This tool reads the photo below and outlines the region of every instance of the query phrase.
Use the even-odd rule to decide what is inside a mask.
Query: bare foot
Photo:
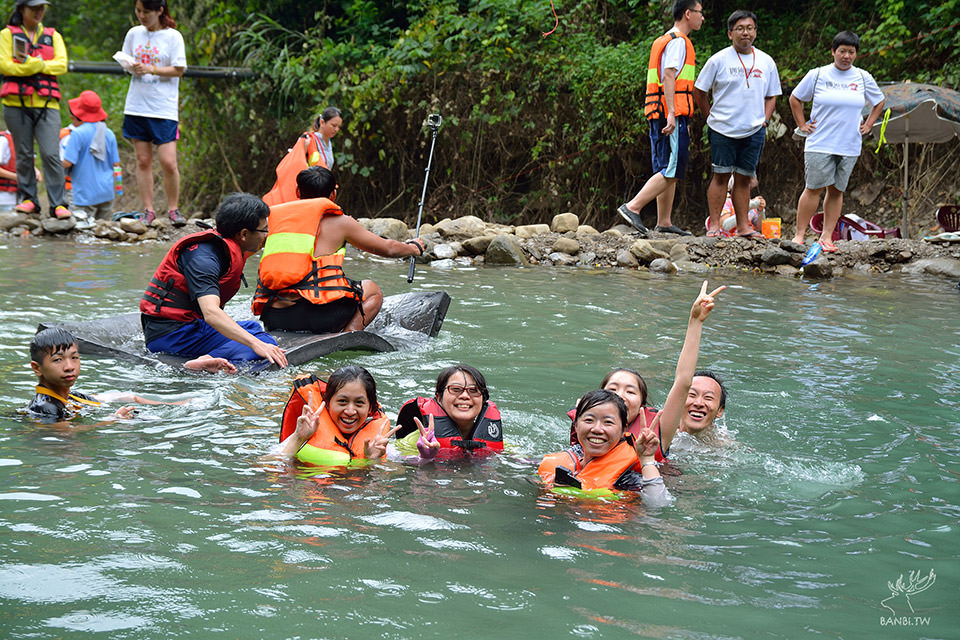
[[[223,358],[216,358],[209,355],[205,355],[188,361],[183,364],[185,368],[193,370],[201,370],[210,373],[216,373],[223,371],[233,374],[237,372],[236,367],[230,362]]]

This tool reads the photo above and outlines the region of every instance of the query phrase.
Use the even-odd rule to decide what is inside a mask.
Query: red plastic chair
[[[871,222],[864,220],[860,222],[841,214],[832,236],[832,241],[851,239],[851,231],[855,230],[868,236],[875,236],[880,238],[895,237],[902,237],[899,228],[885,229]],[[822,233],[823,213],[817,213],[811,220],[810,225],[811,229],[816,233]]]
[[[960,206],[954,205],[943,205],[937,210],[936,217],[938,223],[945,232],[955,232],[960,231]]]
[[[840,222],[845,219],[842,215],[834,229],[831,240],[835,242],[839,240],[849,240],[849,229]],[[817,234],[821,234],[823,229],[823,224],[824,214],[821,211],[812,217],[809,225],[812,231]]]

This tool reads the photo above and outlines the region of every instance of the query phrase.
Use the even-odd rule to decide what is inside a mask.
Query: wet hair
[[[687,10],[693,10],[697,4],[701,4],[700,0],[675,0],[672,13],[675,21],[679,21],[682,20]]]
[[[833,38],[831,46],[831,50],[834,51],[840,46],[850,46],[854,47],[855,51],[859,52],[860,44],[860,39],[854,32],[847,30],[837,33]]]
[[[32,361],[42,364],[45,357],[61,352],[65,351],[75,345],[76,341],[73,335],[64,329],[58,328],[48,328],[37,332],[30,343],[30,355]]]
[[[161,26],[164,28],[175,28],[177,24],[170,14],[169,11],[166,0],[137,0],[133,3],[136,5],[136,1],[139,1],[145,10],[152,11],[160,11],[159,21]]]
[[[724,410],[727,396],[727,390],[722,379],[714,372],[707,370],[699,370],[694,373],[694,377],[706,377],[714,380],[720,386],[720,393],[719,408]]]
[[[363,385],[370,408],[370,414],[376,413],[378,406],[376,384],[372,375],[363,367],[356,365],[348,365],[338,369],[330,376],[323,394],[324,403],[329,403],[340,389],[347,384],[358,380]]]
[[[604,378],[601,383],[600,388],[605,388],[609,381],[616,373],[623,372],[633,375],[636,379],[642,396],[641,406],[646,406],[647,402],[648,390],[646,382],[640,374],[634,370],[627,368],[618,368],[609,372]]]
[[[621,431],[625,430],[627,425],[627,410],[626,403],[614,392],[603,389],[596,389],[585,394],[581,397],[576,408],[574,423],[578,421],[582,413],[594,407],[605,404],[614,404],[617,408],[621,422]]]
[[[439,400],[444,392],[449,380],[455,373],[460,372],[473,378],[477,387],[481,392],[484,401],[488,401],[490,396],[484,376],[474,367],[461,363],[445,368],[439,373],[436,381],[435,396]]]
[[[757,26],[757,16],[752,12],[748,10],[744,10],[740,9],[733,12],[729,17],[727,21],[727,30],[732,32],[734,27],[740,20],[748,18],[752,20],[755,27]]]
[[[314,131],[319,131],[321,125],[325,122],[327,122],[337,117],[342,117],[342,113],[338,108],[330,106],[325,109],[320,115],[315,118],[312,127]]]
[[[301,199],[305,199],[322,197],[329,198],[332,193],[337,187],[337,175],[325,167],[314,166],[303,170],[298,173],[296,178],[298,195]]]
[[[261,221],[269,217],[269,206],[258,197],[248,193],[236,192],[228,195],[224,198],[216,212],[216,230],[225,238],[232,238],[245,229],[252,231],[257,229]]]

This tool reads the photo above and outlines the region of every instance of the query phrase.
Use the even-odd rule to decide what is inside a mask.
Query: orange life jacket
[[[147,315],[184,322],[190,322],[203,316],[195,300],[191,299],[184,275],[180,272],[177,260],[182,251],[201,242],[213,240],[221,242],[225,248],[230,261],[229,267],[219,280],[221,309],[236,294],[242,281],[245,260],[242,249],[236,241],[224,237],[212,229],[184,236],[171,247],[156,270],[141,299],[139,307],[141,312]]]
[[[389,420],[379,406],[367,419],[366,423],[357,431],[349,435],[343,434],[336,426],[325,407],[320,415],[319,426],[313,436],[298,451],[297,458],[305,462],[333,466],[343,465],[355,460],[364,460],[365,443],[379,435],[385,426],[389,427]],[[326,382],[312,374],[297,378],[294,382],[291,394],[283,413],[280,436],[281,442],[296,430],[296,422],[302,413],[303,407],[308,405],[315,411],[321,404]]]
[[[667,112],[662,80],[659,67],[664,50],[668,43],[679,37],[684,38],[686,49],[684,64],[677,74],[675,86],[674,105],[674,116],[687,116],[692,115],[694,108],[693,90],[695,79],[695,52],[691,39],[687,36],[672,30],[654,41],[649,58],[644,111],[648,120],[666,118]]]
[[[276,174],[277,178],[274,185],[268,193],[264,195],[263,200],[271,207],[275,205],[298,200],[296,178],[300,171],[313,166],[328,167],[327,159],[317,139],[319,134],[315,132],[305,132],[299,136],[296,142],[276,167]]]
[[[347,279],[342,268],[346,247],[330,255],[315,257],[314,252],[321,222],[325,215],[343,215],[342,210],[328,198],[310,198],[272,206],[268,221],[270,231],[265,244],[259,266],[257,288],[252,304],[252,312],[258,316],[278,296],[298,295],[314,304],[323,304],[346,297],[362,301],[362,291],[355,289]]]
[[[22,98],[34,94],[54,100],[59,100],[61,95],[58,83],[55,76],[44,74],[36,74],[28,76],[4,76],[2,85],[0,85],[0,97],[5,97],[9,95],[18,95]],[[53,35],[55,30],[47,26],[41,31],[35,45],[20,26],[7,25],[12,37],[12,42],[23,41],[25,45],[25,49],[28,57],[40,57],[45,60],[51,60],[55,58]],[[10,62],[22,64],[14,57]]]
[[[586,490],[601,489],[613,489],[615,483],[623,473],[631,469],[639,461],[636,452],[631,442],[632,438],[628,436],[623,439],[612,449],[602,456],[592,459],[587,465],[582,465],[582,459],[571,449],[545,456],[539,466],[538,473],[545,484],[551,485],[555,483],[557,469],[562,467],[581,484],[579,488]]]
[[[3,129],[0,133],[7,141],[9,152],[9,158],[8,162],[2,165],[2,169],[16,173],[16,162],[14,142],[9,131]],[[16,179],[0,177],[0,191],[11,192],[16,192],[18,188]]]

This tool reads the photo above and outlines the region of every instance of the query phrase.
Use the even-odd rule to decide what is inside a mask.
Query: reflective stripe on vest
[[[58,83],[55,76],[44,74],[36,74],[28,76],[4,76],[2,85],[0,85],[0,97],[5,97],[9,95],[18,95],[22,98],[33,94],[53,100],[59,100],[61,95]],[[55,58],[55,52],[53,44],[54,29],[46,26],[40,33],[35,45],[20,26],[8,25],[12,39],[12,43],[18,40],[25,42],[27,57],[39,57],[45,60],[51,60]],[[23,64],[14,58],[10,61],[17,64]]]
[[[687,116],[692,115],[694,107],[693,91],[695,78],[695,53],[692,42],[689,37],[675,31],[670,31],[653,42],[648,67],[644,112],[647,119],[654,119],[665,118],[667,113],[662,81],[659,68],[663,53],[668,43],[677,38],[684,38],[686,51],[684,63],[676,78],[674,101],[674,116]]]

